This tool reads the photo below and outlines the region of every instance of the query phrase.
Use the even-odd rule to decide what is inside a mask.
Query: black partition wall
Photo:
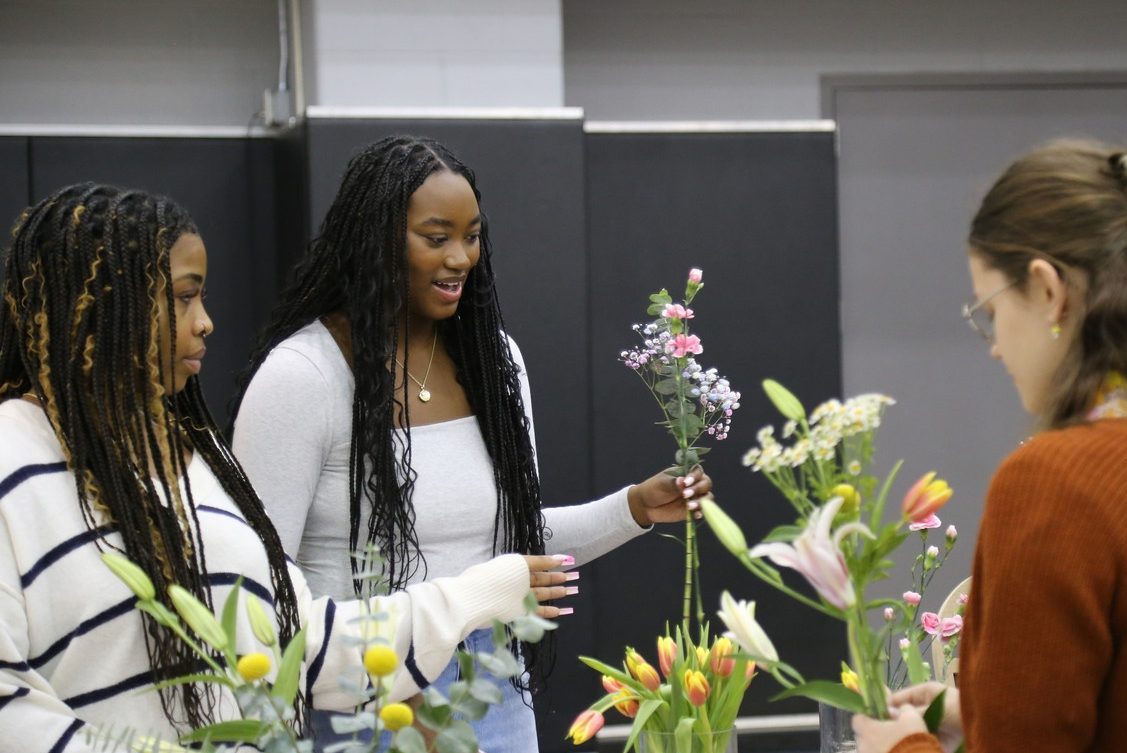
[[[589,492],[589,462],[586,449],[588,392],[586,332],[587,268],[584,233],[583,131],[580,120],[474,120],[310,119],[309,126],[310,226],[317,228],[334,196],[348,160],[364,146],[390,134],[411,134],[432,137],[448,145],[475,173],[493,247],[493,263],[506,327],[520,347],[529,370],[546,504],[566,504],[583,499]]]
[[[208,341],[208,355],[200,379],[213,413],[222,423],[237,371],[241,369],[277,292],[281,258],[294,256],[305,236],[302,179],[293,179],[301,154],[292,144],[301,134],[285,133],[264,138],[218,137],[37,136],[0,139],[0,177],[4,178],[0,201],[5,223],[10,223],[20,209],[66,185],[82,181],[109,183],[169,195],[189,210],[201,231],[209,256],[208,307],[217,328]],[[22,184],[22,195],[12,188]]]
[[[673,458],[673,441],[655,422],[661,415],[640,379],[616,359],[621,350],[638,342],[630,324],[645,322],[648,294],[664,287],[681,296],[690,266],[702,268],[704,287],[694,302],[693,332],[702,338],[701,366],[718,368],[744,396],[729,438],[716,444],[706,461],[718,501],[741,524],[750,543],[757,541],[777,524],[794,521],[788,504],[763,480],[742,467],[741,458],[764,423],[782,423],[758,386],[768,376],[788,385],[808,406],[841,393],[834,133],[825,132],[759,133],[591,133],[587,136],[587,206],[593,399],[590,434],[595,489],[608,489],[646,475]],[[599,658],[620,660],[623,645],[634,645],[652,655],[656,635],[681,616],[682,548],[678,543],[652,534],[602,558],[590,569],[596,585],[582,606],[598,616],[592,644]],[[757,615],[785,659],[812,676],[835,677],[845,650],[842,626],[777,594],[745,571],[704,526],[701,541],[703,599],[706,612],[714,616],[722,589],[758,603]],[[779,689],[769,677],[753,682],[743,713],[760,715],[811,712],[809,701],[766,704]],[[597,678],[588,670],[583,692],[573,703],[597,691]]]
[[[322,218],[349,158],[364,145],[392,132],[428,135],[447,143],[475,170],[494,247],[494,265],[507,328],[521,346],[530,375],[545,505],[571,504],[620,489],[665,467],[672,459],[672,442],[653,424],[659,417],[641,382],[616,359],[635,340],[630,325],[644,320],[648,293],[662,286],[677,289],[691,265],[703,268],[705,287],[695,305],[704,366],[717,366],[745,396],[730,437],[707,458],[718,497],[754,541],[787,517],[781,497],[739,464],[760,425],[777,419],[757,386],[765,376],[780,379],[809,404],[841,393],[841,364],[834,144],[832,133],[610,133],[576,119],[310,119],[300,128],[264,138],[0,137],[0,210],[12,216],[25,204],[70,181],[100,180],[142,187],[174,196],[192,210],[210,251],[209,307],[217,325],[203,382],[213,412],[221,416],[234,389],[233,374],[243,363],[285,274]],[[572,718],[601,692],[598,676],[575,659],[582,653],[617,664],[629,644],[651,657],[656,635],[680,614],[681,548],[669,539],[650,533],[581,570],[580,595],[568,600],[577,612],[559,622],[555,670],[547,694],[536,701],[544,753],[569,751],[563,735]],[[758,616],[787,660],[814,676],[833,677],[845,652],[842,627],[760,586],[702,527],[705,605],[713,614],[722,588],[759,602]],[[765,703],[777,690],[770,678],[756,680],[743,712],[757,716],[814,711],[810,702]]]
[[[21,136],[0,137],[0,229],[3,233],[4,240],[0,243],[0,248],[7,244],[8,232],[17,216],[30,202],[30,180],[28,172],[28,138]],[[0,280],[3,280],[3,271],[0,267]]]

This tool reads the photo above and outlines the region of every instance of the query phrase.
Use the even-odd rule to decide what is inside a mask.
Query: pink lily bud
[[[903,600],[909,605],[916,606],[922,601],[922,597],[919,593],[912,591],[905,591],[902,596]]]
[[[691,704],[698,707],[703,705],[707,701],[710,691],[710,686],[708,681],[704,674],[698,670],[685,670],[683,681],[686,696]]]
[[[626,659],[628,669],[631,675],[640,682],[648,689],[655,692],[660,685],[661,681],[656,669],[646,662],[642,656],[632,649],[628,649]]]
[[[926,612],[921,615],[920,620],[921,625],[927,633],[934,636],[939,632],[941,623],[939,616],[933,612]]]
[[[936,479],[936,472],[932,471],[921,477],[906,493],[902,503],[902,513],[904,517],[912,521],[920,521],[927,518],[943,506],[952,496],[953,492],[947,482],[941,479]]]
[[[883,616],[886,621],[892,621],[895,617],[895,610],[891,607],[886,607],[883,612]]]
[[[689,282],[696,284],[700,284],[702,280],[703,273],[701,269],[697,268],[692,268],[689,272],[688,278]]]
[[[569,729],[565,739],[570,738],[574,745],[579,745],[591,739],[605,725],[605,717],[599,712],[589,708],[578,716]]]
[[[668,636],[658,637],[657,644],[659,663],[662,673],[666,678],[670,677],[673,666],[677,658],[678,652],[677,644]]]
[[[619,681],[609,676],[603,675],[602,678],[602,684],[607,693],[616,693],[620,691],[624,688],[623,684]]]
[[[624,689],[616,695],[616,701],[614,706],[620,713],[629,718],[634,718],[638,712],[640,704],[636,696],[632,695],[629,690]]]
[[[734,653],[734,647],[731,641],[725,637],[720,637],[713,644],[710,655],[710,666],[714,675],[721,677],[727,677],[733,672],[735,665],[735,660],[731,657]]]

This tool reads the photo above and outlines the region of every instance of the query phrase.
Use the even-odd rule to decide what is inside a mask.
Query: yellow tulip
[[[859,678],[857,673],[843,663],[842,667],[841,678],[842,685],[848,689],[856,693],[860,693]]]
[[[953,496],[953,491],[946,481],[936,478],[936,471],[931,471],[920,478],[906,493],[902,503],[902,513],[905,518],[914,521],[924,520],[941,508]]]
[[[691,704],[698,707],[703,705],[707,701],[710,691],[710,686],[707,679],[701,671],[697,670],[685,670],[683,681],[686,695]]]
[[[600,712],[588,709],[578,716],[569,729],[565,739],[569,738],[576,745],[583,744],[592,738],[605,724],[605,718]]]

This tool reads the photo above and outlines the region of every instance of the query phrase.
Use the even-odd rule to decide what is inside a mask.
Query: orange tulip
[[[662,673],[666,678],[670,677],[673,665],[677,658],[677,644],[668,636],[658,637],[657,644],[659,663]]]
[[[750,661],[746,664],[745,671],[745,678],[750,681],[753,677],[755,673],[756,669],[756,665],[754,661]]]
[[[626,658],[627,667],[631,675],[640,682],[648,689],[655,692],[661,684],[661,680],[656,669],[646,662],[642,656],[632,649],[628,648]]]
[[[636,696],[624,689],[616,695],[617,699],[614,706],[620,713],[629,718],[634,718],[639,710],[639,702]]]
[[[907,492],[902,503],[902,512],[904,517],[913,521],[918,521],[928,518],[944,505],[953,496],[953,491],[945,480],[935,478],[937,472],[931,471],[920,478]]]
[[[588,709],[578,716],[569,729],[565,739],[570,739],[577,746],[591,739],[605,724],[605,718],[600,712]]]
[[[698,707],[702,705],[707,701],[710,691],[710,686],[707,679],[701,671],[697,670],[685,670],[683,682],[686,695],[691,704]]]
[[[710,655],[710,664],[713,674],[719,677],[727,677],[733,672],[735,665],[735,660],[731,658],[734,653],[734,647],[729,639],[725,637],[720,637],[713,644]]]
[[[617,680],[609,676],[603,675],[602,678],[602,684],[607,693],[616,693],[623,689],[623,684]]]
[[[698,646],[696,649],[696,654],[698,661],[698,667],[704,667],[708,665],[709,652],[703,646]]]

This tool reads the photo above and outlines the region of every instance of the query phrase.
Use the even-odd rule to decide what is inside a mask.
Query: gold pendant
[[[430,401],[431,397],[430,391],[424,388],[421,388],[418,393],[418,398],[420,401],[425,403]]]

